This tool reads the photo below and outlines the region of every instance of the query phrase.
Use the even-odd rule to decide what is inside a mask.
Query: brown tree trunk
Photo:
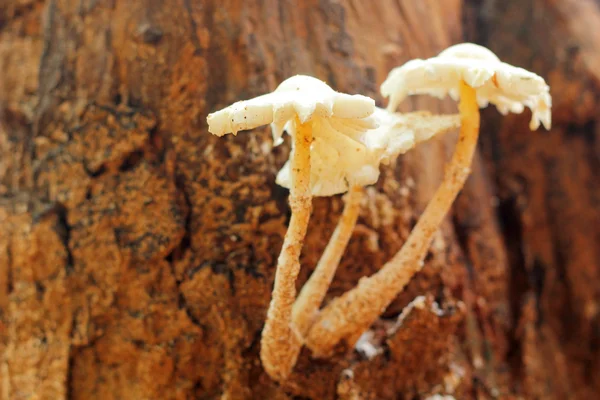
[[[600,143],[597,124],[600,89],[600,5],[592,0],[400,0],[396,1],[92,0],[2,0],[0,12],[0,399],[394,399],[425,399],[435,394],[470,398],[593,399],[600,393]],[[205,115],[232,102],[270,91],[285,78],[297,73],[315,75],[342,91],[378,97],[378,87],[390,69],[411,58],[433,56],[448,45],[465,40],[483,43],[507,61],[534,71],[548,79],[554,98],[554,126],[551,132],[528,132],[528,114],[501,118],[492,107],[483,113],[481,150],[469,181],[433,245],[425,267],[373,328],[371,342],[337,354],[329,360],[313,360],[305,349],[292,376],[284,385],[272,382],[259,365],[259,341],[273,282],[274,268],[289,216],[286,190],[274,185],[275,174],[288,155],[290,143],[274,149],[267,128],[220,139],[208,134]],[[440,181],[455,135],[423,146],[383,170],[379,183],[367,190],[367,202],[326,301],[355,285],[358,279],[377,270],[400,246]],[[314,268],[342,212],[340,197],[316,199],[303,255],[300,286]],[[455,104],[420,97],[404,107],[452,113]]]

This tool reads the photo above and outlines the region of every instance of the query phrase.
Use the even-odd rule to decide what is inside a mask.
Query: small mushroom
[[[375,108],[374,112],[367,118],[351,120],[345,119],[331,119],[318,122],[319,135],[315,137],[311,146],[311,191],[313,196],[330,196],[348,191],[354,186],[363,187],[376,183],[379,177],[381,164],[387,165],[395,161],[398,156],[405,153],[419,143],[460,126],[460,119],[458,115],[433,115],[427,112],[418,112],[402,114],[390,112],[380,108]],[[286,188],[291,188],[291,161],[287,161],[278,174],[275,182]]]
[[[542,78],[531,72],[503,63],[489,50],[477,45],[466,43],[450,47],[438,56],[427,60],[413,60],[392,71],[381,87],[382,95],[390,97],[389,110],[395,109],[406,96],[414,94],[426,94],[442,97],[448,94],[455,99],[460,99],[461,130],[454,154],[443,181],[400,251],[376,273],[370,277],[361,279],[356,287],[330,303],[319,314],[307,335],[306,344],[317,357],[327,356],[341,339],[353,345],[364,331],[374,322],[422,266],[432,238],[468,177],[472,160],[476,147],[480,124],[479,107],[485,107],[489,103],[495,104],[501,113],[521,113],[526,106],[532,110],[531,130],[537,129],[541,123],[549,130],[551,123],[551,99],[548,86]]]
[[[299,294],[292,311],[292,323],[303,337],[307,334],[315,319],[349,241],[358,217],[364,186],[373,184],[378,180],[380,164],[390,164],[401,154],[405,153],[419,143],[458,127],[460,123],[459,115],[432,115],[426,112],[419,112],[404,114],[393,113],[377,108],[367,121],[346,123],[342,126],[332,126],[327,130],[343,131],[345,135],[323,135],[331,140],[315,140],[311,148],[311,158],[312,162],[311,179],[312,192],[314,196],[326,196],[348,191],[343,212],[338,224],[318,264]],[[278,174],[277,182],[284,187],[290,187],[288,162]],[[352,138],[352,146],[346,143],[347,139],[339,138]],[[367,129],[374,124],[377,128]]]
[[[449,47],[437,56],[426,60],[416,59],[392,70],[381,86],[381,95],[390,98],[387,110],[395,110],[408,95],[424,94],[443,99],[447,94],[456,101],[467,96],[474,97],[479,108],[485,108],[490,103],[494,104],[501,114],[522,113],[526,107],[533,111],[529,129],[537,130],[541,122],[547,130],[551,125],[551,99],[549,88],[544,79],[532,72],[500,61],[498,57],[487,48],[471,43],[464,43]]]
[[[280,143],[284,128],[293,138],[287,185],[290,189],[289,201],[292,214],[277,265],[273,293],[261,339],[261,359],[266,372],[275,380],[283,380],[288,376],[295,363],[302,344],[301,336],[291,323],[292,307],[296,296],[295,283],[300,267],[299,258],[310,215],[312,194],[311,187],[311,144],[325,140],[347,142],[343,134],[344,130],[331,131],[330,126],[363,126],[362,120],[374,113],[375,105],[372,99],[359,95],[350,95],[336,92],[323,82],[311,77],[298,75],[283,81],[274,92],[246,101],[241,101],[208,116],[209,131],[218,136],[252,128],[271,123],[275,144]],[[348,149],[361,150],[363,145],[348,143]],[[338,135],[334,139],[329,135]]]

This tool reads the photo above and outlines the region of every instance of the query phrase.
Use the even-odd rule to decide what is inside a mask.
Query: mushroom
[[[311,147],[323,140],[338,146],[339,151],[358,153],[365,150],[362,144],[345,138],[341,131],[331,128],[335,126],[374,127],[371,121],[362,121],[373,113],[375,106],[373,99],[359,95],[350,95],[336,92],[323,82],[311,77],[298,75],[283,81],[274,92],[249,100],[236,103],[207,117],[210,132],[217,137],[271,123],[275,144],[281,143],[284,128],[293,138],[288,174],[289,200],[292,215],[277,264],[273,293],[261,339],[261,359],[266,372],[274,379],[281,380],[287,377],[296,361],[302,342],[301,336],[293,327],[291,321],[292,308],[296,295],[295,283],[300,267],[299,258],[311,211]]]
[[[480,120],[479,107],[485,107],[489,103],[495,104],[501,113],[521,113],[526,106],[533,111],[529,129],[536,130],[542,122],[546,129],[551,129],[551,99],[548,86],[542,78],[531,72],[501,62],[490,50],[474,44],[465,43],[450,47],[436,57],[426,60],[413,60],[392,71],[381,87],[382,95],[390,97],[389,110],[395,109],[404,98],[413,94],[427,94],[443,98],[447,93],[454,99],[460,99],[459,108],[461,119],[461,129],[455,152],[441,184],[400,251],[376,273],[370,277],[361,279],[356,287],[330,303],[320,312],[308,333],[306,344],[316,357],[327,356],[341,339],[352,346],[364,331],[375,321],[410,280],[424,266],[424,258],[434,235],[468,176],[478,137]]]
[[[395,113],[376,107],[371,115],[365,118],[353,120],[343,119],[332,119],[318,122],[319,136],[315,136],[311,148],[311,191],[314,196],[328,196],[348,192],[353,186],[362,187],[373,184],[378,180],[380,164],[389,165],[400,155],[405,153],[420,143],[460,126],[460,119],[458,115],[433,115],[428,112],[416,112],[403,114]],[[276,182],[286,188],[291,189],[291,161],[287,161],[277,175]]]
[[[403,114],[392,113],[378,107],[373,114],[365,120],[360,121],[360,127],[355,121],[353,127],[344,120],[342,127],[332,124],[332,128],[345,133],[345,137],[352,138],[354,147],[358,144],[363,146],[354,150],[345,151],[345,145],[325,140],[315,140],[311,149],[312,168],[311,173],[312,192],[314,196],[327,196],[347,191],[343,213],[335,230],[322,256],[310,277],[303,287],[293,307],[292,316],[293,325],[304,337],[312,325],[333,278],[350,238],[358,217],[364,186],[373,184],[378,180],[380,163],[387,165],[395,161],[398,155],[406,153],[417,144],[459,127],[460,119],[458,115],[432,115],[427,112],[419,112]],[[290,187],[289,164],[287,162],[278,175],[276,182],[285,187]],[[324,136],[340,141],[340,135]],[[374,124],[378,128],[368,129]]]

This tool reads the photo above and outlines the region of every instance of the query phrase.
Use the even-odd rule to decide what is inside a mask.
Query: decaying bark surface
[[[600,5],[592,0],[552,0],[304,1],[180,0],[174,1],[4,0],[0,10],[0,399],[184,399],[188,398],[361,399],[426,398],[437,393],[462,398],[591,399],[600,391],[600,142],[597,137]],[[289,154],[289,144],[273,149],[267,128],[220,139],[208,135],[205,115],[234,101],[271,91],[280,81],[296,73],[315,75],[341,91],[378,97],[378,87],[390,69],[413,57],[428,57],[465,38],[486,45],[507,61],[532,70],[548,79],[554,99],[554,128],[549,132],[528,132],[528,114],[501,118],[493,108],[483,112],[480,153],[466,187],[433,244],[425,266],[355,350],[340,348],[330,360],[313,360],[305,349],[291,378],[284,384],[273,383],[259,366],[259,342],[272,287],[276,261],[290,215],[286,191],[274,185],[275,173]],[[444,174],[444,157],[451,152],[455,135],[422,146],[383,171],[379,183],[367,189],[358,224],[325,302],[354,286],[360,277],[373,273],[398,250]],[[302,257],[301,286],[315,266],[341,214],[342,200],[338,198],[316,199]],[[404,107],[453,112],[455,104],[422,98],[408,101]]]

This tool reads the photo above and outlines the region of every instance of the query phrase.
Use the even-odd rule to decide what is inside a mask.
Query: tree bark
[[[0,399],[262,399],[425,399],[439,393],[457,398],[591,399],[600,392],[600,142],[596,125],[600,93],[599,4],[591,0],[539,0],[307,1],[179,0],[173,1],[3,0],[0,11]],[[433,244],[425,266],[354,350],[340,348],[332,358],[315,361],[305,348],[290,379],[279,385],[268,378],[259,362],[259,343],[272,288],[275,264],[289,219],[288,192],[275,184],[275,174],[289,154],[289,142],[273,149],[268,128],[241,133],[236,137],[216,138],[207,133],[206,114],[236,101],[271,91],[281,80],[299,73],[320,77],[337,90],[380,98],[378,88],[390,69],[412,58],[433,56],[449,45],[466,40],[484,44],[506,61],[530,69],[548,79],[554,99],[552,131],[528,132],[528,113],[501,118],[492,107],[482,113],[481,144],[472,175]],[[446,159],[457,136],[452,135],[421,146],[383,170],[378,184],[368,188],[357,226],[325,302],[329,301],[381,267],[399,249],[442,178]],[[299,289],[314,268],[337,223],[343,205],[340,197],[316,199],[303,253]],[[407,101],[404,110],[456,111],[453,102],[419,98]]]

